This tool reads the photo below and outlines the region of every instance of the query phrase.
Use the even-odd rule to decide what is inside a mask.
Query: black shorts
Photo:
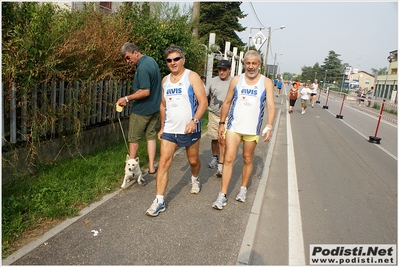
[[[295,100],[291,99],[290,100],[290,106],[294,106],[296,102],[296,98]]]

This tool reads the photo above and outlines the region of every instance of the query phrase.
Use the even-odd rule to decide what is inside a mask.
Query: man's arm
[[[126,106],[129,101],[137,100],[146,98],[147,97],[150,95],[150,89],[139,89],[139,90],[132,94],[125,96],[124,96],[119,99],[118,100],[116,104],[120,105],[121,106]]]
[[[220,118],[220,122],[225,122],[229,111],[230,110],[231,102],[233,98],[234,94],[234,89],[237,84],[239,80],[239,76],[235,76],[230,82],[229,87],[227,92],[226,97],[221,108]],[[218,128],[219,137],[221,138],[225,138],[223,137],[225,130],[225,125],[223,124],[219,124],[219,130]]]
[[[196,96],[198,103],[198,107],[195,114],[194,113],[193,118],[200,120],[208,107],[208,101],[206,96],[205,89],[204,85],[200,77],[196,72],[192,71],[189,74],[189,81],[193,88],[195,96]],[[185,133],[192,133],[196,128],[196,124],[192,119],[189,124],[186,126]]]
[[[199,119],[202,117],[206,110],[208,106],[208,101],[207,99],[204,85],[199,75],[191,70],[189,77],[190,82],[193,87],[194,93],[197,99],[199,104],[196,113],[194,114],[194,118]]]
[[[275,109],[273,84],[272,82],[269,78],[265,78],[265,82],[264,85],[266,89],[266,93],[267,97],[266,99],[267,103],[267,124],[263,131],[262,136],[266,136],[265,137],[263,141],[265,142],[270,140],[272,133],[272,129],[274,121],[275,115]]]

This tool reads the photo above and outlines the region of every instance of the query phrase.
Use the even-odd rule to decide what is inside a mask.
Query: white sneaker
[[[218,167],[217,165],[218,169],[216,175],[218,177],[222,177],[222,173],[223,163],[218,163]]]
[[[246,197],[247,189],[246,187],[242,187],[241,185],[240,190],[237,196],[236,195],[236,200],[241,202],[245,202],[246,201]]]
[[[227,198],[226,197],[223,193],[219,192],[217,199],[212,205],[213,208],[215,209],[222,210],[225,205],[226,207],[227,202]]]
[[[200,183],[199,178],[198,178],[193,181],[195,182],[191,182],[191,186],[190,191],[191,194],[198,194],[200,191],[200,187],[201,187]]]

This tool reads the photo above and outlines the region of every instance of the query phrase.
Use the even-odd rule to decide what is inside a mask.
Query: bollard
[[[377,134],[378,132],[381,119],[384,108],[385,100],[383,100],[380,111],[379,119],[378,120],[376,129],[375,134],[374,136],[369,136],[369,142],[373,143],[380,144],[381,138],[377,137]]]
[[[330,91],[329,89],[327,96],[325,106],[324,104],[323,109],[328,109],[328,105],[327,105],[329,97]]]
[[[321,87],[319,90],[318,101],[317,99],[316,103],[320,103],[320,96],[322,91]]]
[[[346,99],[346,94],[344,94],[341,106],[339,115],[336,115],[336,119],[337,118],[343,119],[342,110],[344,105],[345,97]]]

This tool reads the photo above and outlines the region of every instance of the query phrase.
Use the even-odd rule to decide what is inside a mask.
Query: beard
[[[246,70],[245,74],[250,78],[255,78],[258,74],[259,73],[259,69],[250,69]]]

